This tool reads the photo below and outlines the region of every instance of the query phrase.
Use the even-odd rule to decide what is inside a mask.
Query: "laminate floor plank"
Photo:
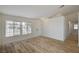
[[[57,40],[50,38],[41,36],[34,38],[32,38],[30,39],[17,42],[14,42],[0,47],[0,52],[3,53],[79,53],[79,47],[77,46],[78,42],[78,36],[75,34],[71,34],[66,40],[62,42],[62,41]]]

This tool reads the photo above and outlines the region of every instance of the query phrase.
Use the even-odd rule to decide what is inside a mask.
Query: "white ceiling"
[[[32,18],[36,18],[46,16],[48,16],[52,14],[51,12],[56,10],[57,8],[57,6],[42,6],[36,5],[37,6],[28,5],[24,5],[26,6],[19,5],[21,6],[0,6],[0,9],[2,13],[4,13],[14,15],[22,16]],[[53,13],[55,13],[54,11]]]
[[[21,16],[31,18],[36,18],[45,17],[49,17],[54,15],[58,13],[65,14],[72,13],[70,12],[75,12],[79,10],[79,6],[77,5],[66,5],[62,8],[58,8],[61,6],[59,5],[0,5],[0,12],[3,13],[17,16]]]

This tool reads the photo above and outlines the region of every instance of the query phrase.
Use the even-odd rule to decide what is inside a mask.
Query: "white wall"
[[[1,36],[2,38],[1,33],[2,30],[1,25],[1,20],[2,22],[1,17],[1,13],[0,16],[0,46],[2,42],[1,41]]]
[[[64,28],[64,32],[65,40],[69,35],[69,23],[67,19],[66,18],[65,16]]]
[[[74,32],[74,25],[76,22],[75,21],[79,20],[79,16],[78,12],[74,13],[71,14],[67,15],[66,14],[66,19],[68,23],[70,21],[69,25],[69,29],[70,30],[66,29],[68,31],[65,31],[70,33],[67,33],[68,35]],[[75,33],[77,33],[76,31]],[[79,38],[78,41],[79,42]],[[77,44],[79,45],[79,43]],[[79,29],[78,28],[78,30],[79,30]],[[79,35],[78,34],[78,36],[79,36]]]
[[[70,20],[69,27],[69,34],[71,34],[74,30],[74,25],[76,20],[77,22],[78,18],[78,13],[73,13],[66,15],[66,17],[65,17],[68,23]]]
[[[66,16],[65,18],[64,29],[65,31],[64,36],[65,34],[65,39],[73,32],[74,26],[73,28],[73,23],[70,21],[69,20]]]
[[[64,33],[64,27],[65,17],[63,16],[57,16],[59,17],[55,17],[50,19],[42,19],[42,29],[43,27],[42,31],[42,35],[45,36],[59,40],[64,41],[65,38]]]
[[[78,13],[73,13],[71,14],[65,15],[65,20],[66,18],[65,23],[65,36],[67,37],[72,33],[74,32],[74,24],[75,20],[78,20]]]
[[[1,14],[0,16],[0,46],[1,44]]]
[[[79,45],[79,15],[78,17],[78,47]]]
[[[3,17],[2,22],[2,38],[3,44],[12,43],[10,42],[18,41],[30,38],[38,36],[42,35],[41,34],[41,29],[40,25],[41,27],[40,22],[41,24],[40,20],[34,20],[22,17],[13,16],[2,14],[2,19]],[[24,35],[17,36],[11,37],[6,38],[5,35],[5,21],[7,20],[20,21],[20,22],[24,21],[25,22],[31,22],[32,24],[32,34]]]
[[[79,46],[79,12],[78,14],[78,48]]]
[[[71,22],[69,22],[69,34],[71,34],[74,30],[74,24]]]
[[[0,25],[0,32],[2,32],[2,36],[0,35],[1,36],[0,39],[1,41],[1,39],[4,41],[2,41],[4,44],[16,41],[18,41],[30,38],[38,36],[45,36],[59,40],[64,41],[67,37],[68,36],[70,31],[71,31],[72,27],[72,23],[70,23],[70,26],[68,20],[66,17],[62,16],[56,16],[52,18],[48,19],[50,18],[44,18],[40,20],[34,20],[23,17],[13,16],[9,15],[1,14],[2,18],[1,20],[3,21],[0,21],[1,22]],[[6,38],[5,35],[5,21],[8,20],[19,21],[23,22],[21,21],[30,22],[32,23],[32,34],[27,35],[23,35],[17,36]],[[1,30],[2,28],[2,31]]]
[[[42,29],[41,24],[41,20],[37,20],[35,21],[34,19],[33,24],[33,36],[41,36]]]

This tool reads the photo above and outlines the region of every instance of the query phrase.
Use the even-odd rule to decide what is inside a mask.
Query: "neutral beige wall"
[[[2,38],[3,44],[12,43],[10,42],[18,41],[31,38],[34,37],[42,35],[41,34],[41,25],[40,22],[41,24],[40,20],[38,20],[34,19],[36,20],[32,19],[34,20],[23,17],[14,16],[2,14],[2,19],[3,17],[2,22]],[[33,23],[32,24],[32,34],[25,35],[21,35],[12,37],[5,37],[5,22],[6,20],[10,20],[24,22],[22,21],[27,22]]]

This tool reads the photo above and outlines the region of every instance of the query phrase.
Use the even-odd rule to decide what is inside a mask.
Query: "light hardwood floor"
[[[0,52],[5,53],[21,53],[19,52],[24,53],[59,53],[72,52],[77,52],[78,54],[79,50],[79,47],[77,47],[77,39],[78,39],[76,34],[72,34],[63,42],[53,39],[45,37],[42,37],[42,36],[30,39],[17,42],[11,43],[7,45],[0,47]]]

